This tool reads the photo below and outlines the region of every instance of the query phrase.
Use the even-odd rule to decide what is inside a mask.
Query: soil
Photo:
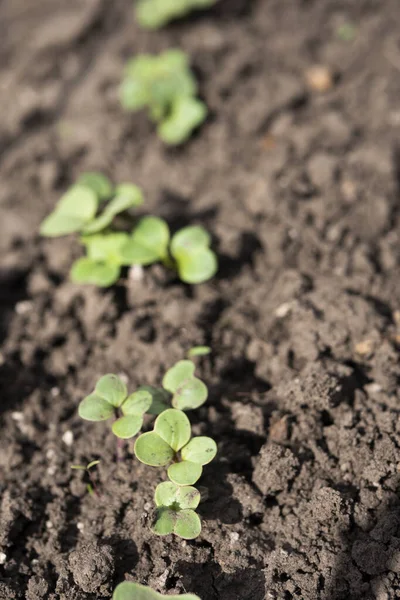
[[[118,582],[128,579],[145,583],[164,593],[194,592],[204,600],[388,600],[400,598],[400,384],[400,144],[400,13],[397,0],[222,0],[212,9],[154,33],[140,31],[134,21],[131,0],[36,0],[2,0],[0,4],[2,114],[0,118],[0,344],[1,428],[0,451],[0,600],[107,600]],[[131,390],[140,384],[158,385],[166,369],[198,343],[212,346],[212,355],[199,360],[199,372],[210,387],[210,401],[192,416],[195,432],[210,435],[219,443],[218,459],[206,468],[200,484],[208,488],[208,499],[199,507],[204,529],[196,541],[156,537],[149,531],[153,490],[164,474],[134,461],[131,444],[124,448],[125,459],[117,464],[115,441],[106,424],[86,424],[77,417],[77,405],[106,371],[126,375]],[[118,182],[131,180],[144,188],[147,212],[167,218],[173,229],[187,223],[202,223],[213,233],[221,271],[213,281],[193,288],[167,278],[157,266],[146,270],[141,281],[125,280],[107,291],[73,285],[68,279],[69,266],[80,251],[73,239],[45,240],[38,236],[38,224],[81,171],[102,170]],[[118,88],[125,59],[141,51],[156,52],[176,45],[189,52],[210,114],[208,121],[183,149],[165,149],[144,114],[125,115],[118,104]],[[87,494],[85,475],[69,466],[101,460],[93,472],[100,496]],[[310,71],[316,64],[327,68],[323,92],[312,87]],[[343,39],[341,26],[354,23],[354,40]]]

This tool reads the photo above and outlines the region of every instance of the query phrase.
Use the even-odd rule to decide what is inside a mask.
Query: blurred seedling
[[[187,351],[187,356],[189,359],[194,358],[205,356],[210,354],[212,349],[208,346],[195,346],[191,348]]]
[[[218,267],[217,257],[210,247],[211,243],[211,236],[202,226],[189,226],[180,230],[171,237],[167,223],[160,218],[148,216],[141,219],[136,226],[129,239],[121,248],[120,255],[125,264],[133,264],[145,266],[157,262],[161,262],[166,266],[176,270],[180,279],[185,283],[198,284],[206,281],[216,274]]]
[[[215,441],[211,438],[204,436],[195,437],[191,439],[191,424],[185,413],[177,409],[167,409],[158,416],[155,422],[153,431],[143,433],[137,438],[134,448],[135,455],[142,462],[150,466],[161,467],[169,465],[167,473],[170,481],[179,486],[191,486],[196,483],[202,474],[203,466],[212,461],[216,455],[217,449]]]
[[[157,592],[146,586],[132,582],[123,582],[118,585],[114,592],[112,600],[190,600],[201,600],[199,597],[193,594],[173,595],[168,595],[166,596]]]
[[[195,488],[191,486],[179,486],[172,482],[162,482],[157,486],[154,499],[157,509],[155,521],[153,525],[152,530],[155,534],[163,536],[164,535],[174,534],[184,539],[190,540],[198,537],[201,531],[201,523],[200,518],[195,511],[199,504],[201,499],[200,492]]]
[[[347,42],[351,42],[355,39],[357,35],[357,31],[356,27],[352,24],[348,22],[341,25],[340,25],[336,31],[336,33],[337,37],[343,41]]]
[[[162,27],[172,21],[184,17],[194,10],[199,10],[208,8],[215,4],[217,0],[138,0],[136,4],[136,18],[141,28],[154,30]]]
[[[92,472],[91,473],[91,469],[99,464],[100,462],[99,460],[90,461],[86,466],[82,465],[71,465],[71,469],[76,470],[80,470],[85,471],[90,483],[87,483],[87,490],[90,495],[94,495],[99,498],[100,494]]]
[[[156,123],[158,134],[162,141],[170,145],[178,145],[186,141],[194,130],[204,121],[207,115],[207,106],[196,97],[198,89],[196,80],[190,69],[188,57],[183,51],[176,49],[170,49],[158,55],[143,54],[131,59],[127,64],[125,70],[125,76],[121,86],[120,95],[122,106],[129,111],[135,111],[147,108],[150,120]]]

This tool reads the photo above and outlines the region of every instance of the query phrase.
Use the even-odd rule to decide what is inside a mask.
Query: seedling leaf
[[[70,273],[71,280],[75,283],[82,283],[95,285],[101,287],[108,287],[114,284],[119,279],[120,273],[120,266],[117,264],[108,264],[104,262],[97,261],[87,257],[76,260],[72,267]]]
[[[201,522],[199,517],[194,510],[188,509],[178,512],[176,521],[174,529],[174,533],[180,537],[184,539],[194,539],[200,535],[201,531]]]
[[[111,182],[104,174],[97,172],[86,172],[81,175],[77,180],[77,184],[90,188],[96,195],[100,201],[104,201],[111,197],[113,193],[113,186]]]
[[[157,417],[154,427],[154,431],[176,452],[186,445],[190,438],[191,432],[190,422],[186,415],[182,411],[174,409],[168,409]]]
[[[49,237],[54,237],[61,236],[80,231],[91,219],[93,219],[96,213],[98,202],[96,194],[90,189],[81,185],[75,185],[66,192],[59,201],[55,209],[42,223],[40,230],[41,235]]]
[[[152,404],[153,400],[150,392],[142,389],[135,392],[128,397],[123,403],[122,407],[122,411],[124,415],[136,415],[142,416],[149,409]]]
[[[95,261],[104,262],[111,264],[121,265],[130,263],[124,263],[121,253],[121,249],[129,238],[129,234],[122,232],[115,232],[117,233],[99,234],[82,237],[82,242],[87,248],[88,257]]]
[[[168,253],[168,246],[170,234],[168,226],[165,221],[159,218],[150,216],[142,218],[134,230],[131,237],[123,247],[121,253],[127,264],[134,264],[147,265],[166,257]]]
[[[81,418],[91,421],[101,421],[106,420],[114,415],[114,408],[107,400],[95,393],[92,393],[80,402],[78,411]]]
[[[195,226],[188,226],[178,231],[173,237],[171,241],[171,253],[175,257],[182,253],[183,254],[200,250],[209,247],[211,243],[211,236],[203,227],[194,225]]]
[[[166,144],[173,145],[178,145],[186,141],[190,136],[193,130],[199,126],[206,118],[208,110],[205,104],[201,101],[195,98],[187,97],[180,97],[174,102],[170,115],[159,124],[158,133],[160,137]]]
[[[143,417],[138,415],[129,415],[118,418],[113,424],[112,429],[113,433],[118,437],[122,439],[128,439],[135,436],[140,430],[143,424]]]
[[[197,464],[205,465],[212,461],[215,457],[217,452],[217,445],[213,439],[205,436],[200,436],[192,439],[182,450],[181,454],[184,461],[190,461]]]
[[[166,442],[155,432],[148,432],[141,435],[136,441],[134,448],[134,452],[137,458],[142,462],[151,466],[166,466],[173,458],[175,453],[171,446]]]
[[[157,514],[156,519],[153,525],[152,530],[155,534],[160,535],[167,535],[173,533],[177,519],[177,512],[170,509],[166,507],[162,507],[157,510]]]
[[[207,346],[197,346],[190,348],[187,354],[187,355],[190,359],[191,358],[199,356],[203,356],[207,355],[211,353],[211,348]]]
[[[183,461],[181,462],[172,464],[168,469],[168,476],[170,480],[180,486],[190,486],[196,483],[196,482],[200,477],[202,473],[202,465],[188,461]]]
[[[214,252],[208,248],[184,255],[181,254],[176,257],[178,272],[180,279],[186,283],[191,284],[197,284],[202,283],[212,278],[216,273],[218,269],[218,264],[216,256]]]
[[[158,415],[162,413],[166,409],[171,408],[168,402],[170,397],[169,393],[165,389],[160,389],[150,386],[141,386],[138,391],[144,390],[149,392],[152,397],[152,403],[150,407],[147,412],[153,415]]]
[[[113,596],[113,600],[166,600],[200,600],[200,598],[194,594],[172,595],[165,596],[154,591],[150,588],[133,582],[124,582],[119,584],[115,590]]]
[[[155,492],[155,502],[157,507],[162,507],[160,506],[168,507],[174,510],[181,510],[190,508],[192,509],[196,509],[200,501],[200,493],[196,488],[189,486],[181,487],[169,481],[170,482],[163,482],[158,485]]]
[[[194,375],[195,370],[195,366],[193,362],[189,360],[182,360],[177,362],[174,366],[169,369],[164,376],[162,384],[164,388],[174,394],[178,389],[181,386],[191,379]]]
[[[200,502],[201,496],[199,491],[195,488],[191,486],[185,486],[180,488],[179,486],[176,494],[177,498],[177,502],[178,502],[182,510],[187,509],[196,509]]]
[[[188,14],[192,10],[207,8],[215,4],[216,0],[138,0],[136,7],[136,18],[140,26],[145,29],[157,29],[162,27],[171,21],[175,19],[183,17]]]
[[[176,408],[183,411],[186,410],[195,409],[201,406],[206,400],[208,396],[208,390],[205,384],[199,379],[194,377],[179,387],[175,393],[172,400],[172,405]]]
[[[108,403],[117,408],[121,406],[127,395],[127,385],[116,375],[112,374],[108,374],[101,377],[98,381],[95,387],[95,393],[105,399]]]

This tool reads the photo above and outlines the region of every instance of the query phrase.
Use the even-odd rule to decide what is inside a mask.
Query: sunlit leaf
[[[113,600],[166,600],[200,600],[200,598],[194,594],[170,595],[165,596],[154,591],[150,588],[133,582],[123,582],[118,585],[113,594]]]
[[[140,220],[129,239],[120,251],[126,264],[134,264],[147,265],[162,259],[168,254],[169,233],[169,229],[164,220],[156,217],[145,217]]]
[[[89,188],[94,191],[99,200],[102,201],[106,200],[112,196],[113,192],[113,186],[110,180],[103,174],[99,172],[88,172],[81,174],[77,181],[77,185],[82,185]]]
[[[206,465],[214,459],[217,453],[217,446],[215,442],[212,438],[204,436],[198,436],[200,437],[195,437],[183,448],[181,453],[184,461],[190,461],[202,465]]]
[[[90,258],[85,257],[75,261],[70,272],[71,280],[75,283],[91,284],[100,287],[108,287],[114,284],[119,279],[120,273],[120,267],[116,264],[109,264],[97,261]]]
[[[67,191],[59,201],[55,209],[42,223],[40,229],[41,236],[54,237],[65,235],[79,231],[95,216],[98,204],[96,194],[90,189],[83,186],[75,185]]]
[[[190,421],[182,411],[174,409],[167,409],[158,416],[155,422],[154,431],[176,452],[180,450],[190,439],[191,431]]]
[[[151,466],[166,466],[173,458],[175,453],[171,446],[166,442],[155,432],[148,432],[141,435],[136,441],[134,448],[135,455],[140,461]]]
[[[153,400],[152,396],[149,391],[143,389],[135,392],[129,396],[123,403],[122,407],[122,411],[124,415],[137,415],[142,416],[146,412],[147,412],[152,404]]]
[[[95,393],[103,398],[113,406],[117,408],[121,406],[127,395],[127,386],[116,374],[106,374],[99,379],[95,387]]]
[[[122,439],[128,439],[135,436],[140,430],[143,424],[143,417],[138,415],[126,415],[128,416],[123,416],[118,419],[113,423],[112,428],[113,433],[118,437]]]
[[[168,370],[165,375],[162,383],[164,388],[174,394],[180,386],[193,378],[195,370],[195,366],[193,362],[189,360],[181,360]]]
[[[174,529],[174,533],[180,537],[184,539],[194,539],[200,535],[201,531],[201,522],[199,517],[195,511],[190,509],[186,509],[178,512]]]
[[[79,405],[78,412],[80,417],[86,420],[93,421],[102,421],[107,419],[114,415],[114,409],[112,405],[103,398],[97,394],[93,393],[82,400]]]
[[[178,463],[173,463],[168,469],[168,476],[170,480],[178,485],[183,486],[189,485],[190,486],[196,483],[200,477],[202,473],[202,466],[196,463],[188,461],[183,461]]]

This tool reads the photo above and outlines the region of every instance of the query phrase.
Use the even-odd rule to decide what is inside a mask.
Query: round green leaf
[[[108,287],[114,284],[119,279],[120,273],[120,266],[116,264],[108,264],[104,262],[99,262],[85,256],[84,258],[78,259],[73,265],[70,274],[71,280],[75,283],[82,283],[96,285],[100,287]]]
[[[112,430],[114,434],[119,438],[124,439],[128,439],[135,436],[140,430],[143,424],[143,417],[136,415],[126,415],[128,416],[123,416],[115,421],[112,426]]]
[[[201,499],[201,495],[199,491],[195,488],[191,486],[185,486],[181,487],[178,487],[177,495],[177,501],[179,504],[181,510],[190,509],[196,509],[199,504]]]
[[[93,392],[79,403],[78,413],[81,418],[91,421],[102,421],[107,419],[114,415],[114,407],[102,397]]]
[[[126,263],[133,264],[147,265],[162,259],[168,254],[169,234],[169,229],[164,220],[156,217],[143,217],[139,222],[128,241],[122,248],[121,253]]]
[[[108,401],[111,405],[117,408],[121,406],[127,395],[127,386],[116,374],[106,374],[99,379],[95,387],[95,393]]]
[[[168,507],[174,510],[181,510],[189,508],[196,509],[201,499],[200,493],[196,488],[189,486],[180,487],[170,481],[168,482],[163,482],[158,485],[155,492],[155,502],[157,507],[163,506]]]
[[[217,446],[215,442],[212,438],[204,436],[194,437],[183,449],[181,453],[184,461],[190,461],[202,465],[206,465],[214,459],[217,453]]]
[[[190,422],[186,415],[181,410],[172,409],[168,409],[161,413],[157,418],[154,425],[154,431],[176,452],[186,445],[190,438],[191,432],[191,427]]]
[[[179,410],[186,410],[195,409],[201,406],[206,400],[208,396],[208,390],[205,384],[200,379],[193,377],[193,378],[179,387],[174,394],[172,401],[172,405]]]
[[[60,199],[55,209],[42,223],[40,230],[41,235],[49,237],[55,237],[65,235],[79,231],[84,227],[86,223],[93,219],[96,213],[98,202],[96,195],[92,190],[86,187],[75,185]]]
[[[153,415],[158,415],[162,413],[166,409],[170,408],[169,399],[170,401],[170,395],[167,391],[163,389],[159,389],[151,386],[140,386],[138,391],[144,390],[150,393],[152,397],[152,403],[150,407],[147,412]]]
[[[124,109],[128,111],[135,111],[143,108],[147,105],[149,98],[148,89],[140,80],[136,80],[127,75],[121,85],[119,95],[121,104]]]
[[[212,278],[216,273],[218,269],[218,263],[215,253],[209,249],[205,249],[184,255],[180,254],[176,259],[177,263],[177,268],[180,279],[184,282],[190,284],[197,284],[202,283]]]
[[[115,196],[120,198],[123,197],[129,201],[131,207],[136,207],[140,206],[144,203],[144,199],[142,191],[139,187],[134,184],[128,183],[122,183],[117,186],[115,192]]]
[[[177,514],[176,512],[165,507],[160,507],[162,508],[157,509],[157,514],[156,519],[153,525],[152,530],[155,534],[160,535],[167,535],[173,533],[177,518]]]
[[[194,594],[172,595],[165,596],[154,591],[150,588],[133,582],[124,582],[119,584],[115,590],[113,596],[113,600],[160,600],[164,599],[171,600],[200,600],[200,598]]]
[[[137,391],[132,394],[123,402],[122,407],[122,411],[124,415],[137,415],[141,416],[148,411],[153,402],[152,395],[147,391],[142,389]]]
[[[195,371],[195,366],[193,362],[189,360],[182,360],[177,362],[174,366],[167,371],[163,379],[162,384],[164,388],[174,394],[178,388],[183,384],[190,380],[193,376]]]
[[[199,126],[206,119],[208,110],[205,104],[196,98],[185,96],[176,99],[172,107],[172,110],[167,118],[162,121],[157,130],[160,137],[167,145],[178,145],[186,141],[190,136],[193,130]]]
[[[188,226],[178,231],[173,237],[171,241],[171,254],[175,257],[181,253],[186,254],[187,252],[191,252],[210,247],[211,241],[211,236],[203,227],[194,225],[195,226]]]
[[[187,354],[188,357],[193,358],[191,357],[203,356],[207,355],[211,353],[211,348],[208,346],[195,346],[190,349]]]
[[[90,235],[81,238],[82,243],[86,246],[88,255],[92,260],[120,265],[125,264],[121,256],[121,249],[129,239],[129,234],[122,232],[116,232],[114,233],[100,233],[96,235]]]
[[[113,186],[110,180],[103,174],[99,172],[86,172],[81,175],[78,179],[77,184],[82,185],[91,189],[96,195],[100,201],[106,200],[112,196],[113,192]]]
[[[187,540],[194,539],[200,535],[201,531],[201,522],[199,517],[195,511],[190,509],[186,509],[178,512],[176,516],[176,522],[174,528],[174,533],[180,537]]]
[[[151,466],[165,466],[172,460],[175,454],[172,448],[155,432],[148,432],[143,434],[135,441],[134,452],[137,458],[142,462]]]
[[[169,507],[173,506],[176,501],[176,497],[177,491],[180,488],[175,484],[169,481],[159,483],[156,488],[154,497],[155,503],[157,507]]]
[[[172,464],[168,469],[168,476],[170,480],[180,486],[190,486],[196,483],[196,482],[200,477],[202,473],[202,465],[188,461],[183,461],[181,462]]]

